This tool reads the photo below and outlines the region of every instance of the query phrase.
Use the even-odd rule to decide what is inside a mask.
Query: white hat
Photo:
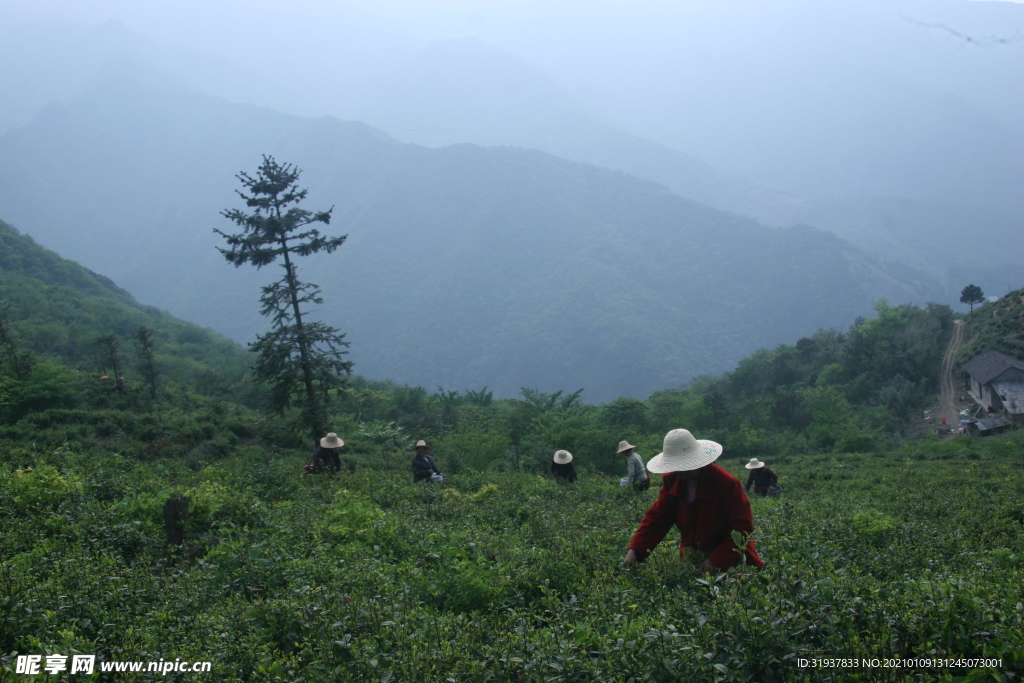
[[[431,447],[423,440],[418,440],[415,445],[413,449],[426,448],[427,450],[431,450]]]
[[[765,466],[765,464],[756,458],[753,458],[745,465],[746,469],[756,469],[761,468]]]
[[[559,450],[554,453],[554,462],[558,464],[566,464],[571,462],[573,458],[572,454],[565,450]]]
[[[664,473],[694,470],[714,462],[721,454],[723,449],[721,445],[715,442],[707,440],[698,440],[686,429],[676,429],[669,432],[665,437],[663,443],[663,451],[650,460],[647,465],[647,470],[654,473]]]
[[[619,442],[618,449],[615,453],[620,454],[624,452],[635,448],[636,447],[628,443],[629,442],[624,440]]]
[[[325,437],[320,440],[320,446],[326,448],[339,448],[344,446],[344,442],[334,433],[328,433]]]

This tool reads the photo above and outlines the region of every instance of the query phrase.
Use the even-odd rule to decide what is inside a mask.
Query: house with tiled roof
[[[970,392],[976,401],[995,414],[1005,411],[1007,416],[1016,421],[1024,421],[1024,361],[989,348],[962,366],[968,378]]]

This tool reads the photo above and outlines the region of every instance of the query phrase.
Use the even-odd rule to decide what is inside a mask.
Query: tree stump
[[[184,543],[186,532],[190,499],[182,494],[175,494],[165,500],[163,512],[165,529],[169,545],[179,546]]]

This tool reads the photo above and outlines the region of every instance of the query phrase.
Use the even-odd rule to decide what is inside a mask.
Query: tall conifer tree
[[[258,269],[280,260],[283,273],[279,280],[262,288],[262,314],[271,318],[273,329],[249,346],[258,355],[254,370],[257,380],[267,388],[270,408],[281,415],[292,407],[300,408],[297,427],[316,440],[326,430],[332,390],[343,385],[345,376],[351,372],[352,362],[342,359],[349,344],[338,330],[320,322],[308,320],[309,306],[323,304],[318,285],[299,281],[295,258],[321,252],[332,253],[348,236],[326,237],[311,225],[318,223],[329,224],[332,210],[313,212],[298,207],[308,193],[296,185],[301,171],[290,164],[278,164],[272,156],[265,155],[255,177],[243,172],[237,175],[244,189],[236,191],[252,211],[248,213],[238,209],[225,210],[221,213],[242,229],[241,233],[230,235],[219,230],[214,231],[225,238],[228,249],[218,248],[228,261],[237,267],[249,263]]]

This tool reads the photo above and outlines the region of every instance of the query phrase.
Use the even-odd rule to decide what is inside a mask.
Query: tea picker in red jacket
[[[756,552],[754,542],[749,539],[754,527],[750,504],[739,480],[724,469],[714,464],[722,452],[722,446],[712,441],[696,439],[687,429],[677,429],[669,432],[664,439],[663,452],[653,458],[647,465],[648,472],[664,474],[658,500],[651,506],[633,537],[623,563],[627,568],[643,561],[675,525],[681,531],[680,558],[685,559],[694,554],[702,561],[701,572],[713,573],[727,569],[742,561],[761,570],[765,564]],[[745,546],[738,547],[736,538]]]

